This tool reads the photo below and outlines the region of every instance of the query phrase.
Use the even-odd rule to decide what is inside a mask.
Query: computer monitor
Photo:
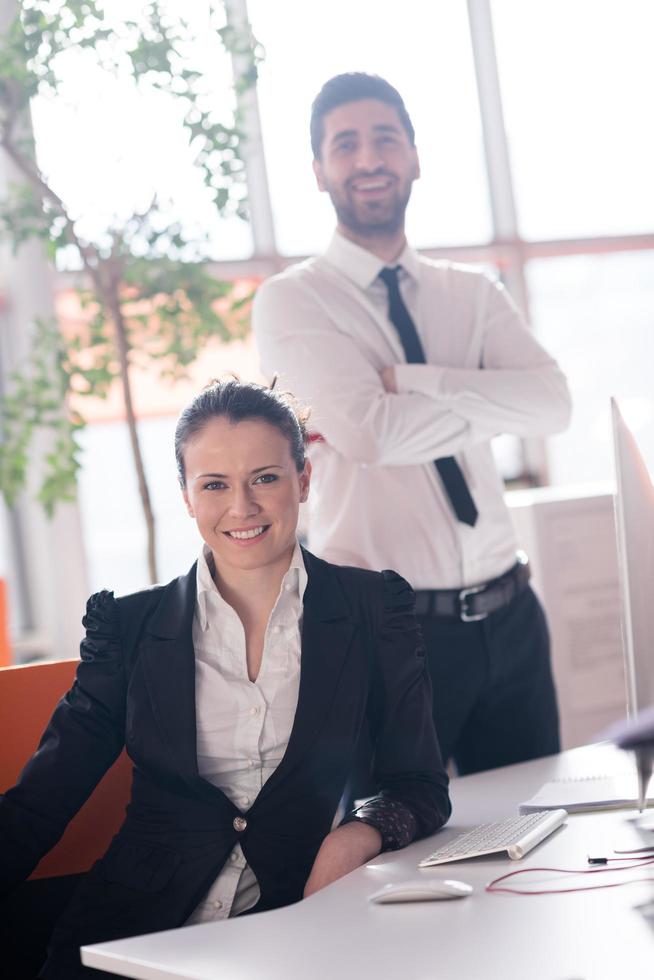
[[[615,400],[611,398],[616,482],[615,509],[619,577],[621,596],[623,645],[627,691],[627,705],[630,718],[654,703],[654,486],[635,439],[624,420]]]

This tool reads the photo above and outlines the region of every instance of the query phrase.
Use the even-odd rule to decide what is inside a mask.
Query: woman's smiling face
[[[229,569],[245,570],[288,565],[295,543],[299,504],[308,498],[311,464],[306,462],[303,472],[299,472],[292,457],[289,440],[279,429],[263,420],[255,419],[232,423],[221,417],[213,417],[189,441],[184,450],[185,487],[183,494],[189,514],[194,518],[203,539],[212,551],[217,569],[229,575]]]

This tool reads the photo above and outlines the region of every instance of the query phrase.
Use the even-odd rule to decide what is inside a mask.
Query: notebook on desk
[[[609,809],[637,808],[638,789],[636,776],[630,772],[623,775],[565,778],[546,782],[533,797],[519,805],[519,813],[524,814],[538,811],[563,808],[569,812],[576,812]],[[648,792],[647,805],[654,805],[654,795]]]

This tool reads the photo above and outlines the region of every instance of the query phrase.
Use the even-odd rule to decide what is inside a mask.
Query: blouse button
[[[276,625],[275,627],[274,625],[272,632],[277,635],[279,635],[282,631],[282,627],[278,625]]]
[[[245,806],[249,805],[250,801],[249,797],[245,796],[240,799],[240,802],[241,806]]]
[[[216,899],[213,903],[213,907],[217,910],[218,910],[222,909],[223,905],[222,901]]]
[[[233,825],[234,829],[238,832],[243,832],[247,827],[247,820],[241,816],[236,816],[233,821]]]

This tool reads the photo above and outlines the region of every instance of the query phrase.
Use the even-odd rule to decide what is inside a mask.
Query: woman
[[[302,899],[385,850],[400,847],[439,828],[449,816],[447,786],[431,718],[429,684],[409,586],[394,572],[377,573],[327,564],[300,548],[295,537],[299,504],[308,496],[311,467],[305,456],[306,431],[289,402],[269,389],[232,380],[210,384],[182,413],[176,429],[175,449],[184,502],[205,543],[191,572],[169,583],[119,599],[104,591],[89,599],[76,683],[57,708],[40,745],[17,784],[0,802],[0,878],[5,892],[27,876],[53,843],[125,744],[134,766],[132,794],[124,823],[105,855],[88,874],[57,925],[44,978],[98,977],[80,966],[79,945],[277,907]],[[379,794],[330,830],[362,725],[370,726]]]

